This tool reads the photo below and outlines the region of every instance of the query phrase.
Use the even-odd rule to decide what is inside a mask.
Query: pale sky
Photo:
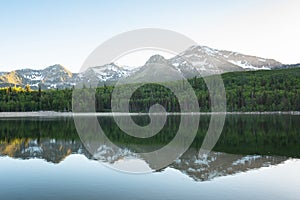
[[[161,1],[157,0],[147,1],[119,1],[47,0],[43,1],[35,0],[20,1],[14,0],[0,0],[0,71],[10,71],[15,69],[26,68],[40,69],[58,63],[63,65],[73,72],[77,72],[86,58],[95,48],[108,39],[123,32],[141,28],[160,28],[172,30],[188,36],[200,45],[205,45],[213,48],[229,50],[262,57],[275,59],[283,63],[291,64],[300,62],[300,0],[253,0],[249,1],[231,0],[215,1],[189,0],[183,1],[169,0]],[[137,63],[131,65],[140,65],[146,58],[136,59]]]

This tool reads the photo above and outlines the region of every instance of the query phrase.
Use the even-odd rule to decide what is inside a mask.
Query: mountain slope
[[[10,84],[21,85],[22,83],[22,77],[17,71],[13,71],[9,73],[4,73],[4,74],[0,76],[0,84],[4,84],[8,83]]]

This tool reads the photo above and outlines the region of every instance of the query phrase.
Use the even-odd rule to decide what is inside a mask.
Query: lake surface
[[[0,199],[164,199],[300,199],[300,123],[300,115],[227,115],[222,134],[212,152],[203,157],[199,157],[199,151],[209,125],[210,116],[201,116],[198,133],[190,148],[180,157],[163,169],[144,174],[132,174],[119,171],[106,166],[122,163],[126,157],[135,158],[136,154],[159,149],[168,144],[175,136],[181,116],[168,116],[166,124],[161,132],[154,136],[146,139],[137,138],[124,134],[115,123],[112,117],[99,117],[98,120],[107,137],[122,150],[115,153],[108,145],[100,147],[101,159],[97,160],[81,141],[77,133],[74,121],[71,117],[39,117],[17,118],[0,118]],[[145,125],[150,122],[148,116],[134,116],[135,123]],[[133,163],[134,167],[140,163]]]

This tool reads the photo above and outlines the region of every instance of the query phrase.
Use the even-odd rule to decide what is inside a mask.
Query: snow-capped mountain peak
[[[260,58],[262,57],[251,56],[235,52],[215,49],[205,46],[192,46],[182,53],[175,57],[170,59],[171,63],[176,66],[180,68],[195,68],[202,76],[204,75],[219,74],[227,72],[235,71],[256,70],[263,70],[275,68],[283,65],[279,62],[271,59]]]
[[[211,48],[206,46],[205,46],[196,45],[192,46],[185,51],[180,54],[180,56],[194,56],[207,55],[214,56],[219,54],[219,50]]]
[[[103,81],[101,82],[110,81],[116,81],[121,78],[129,75],[131,71],[127,69],[120,67],[113,63],[112,63],[101,66],[91,67],[79,75],[80,79],[79,81],[89,82],[94,81],[98,81],[96,82]]]

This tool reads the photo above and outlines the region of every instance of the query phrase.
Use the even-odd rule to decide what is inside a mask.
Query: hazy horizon
[[[260,57],[274,59],[284,64],[292,64],[299,63],[300,28],[298,24],[300,2],[295,0],[281,1],[277,0],[273,1],[268,0],[262,1],[241,2],[232,0],[226,0],[221,2],[213,1],[166,1],[162,2],[158,1],[145,2],[133,1],[123,2],[113,1],[109,2],[99,1],[72,1],[72,3],[65,1],[53,3],[52,1],[21,1],[13,0],[8,2],[3,2],[0,11],[1,42],[0,49],[0,71],[10,71],[23,68],[42,69],[55,64],[61,64],[73,72],[78,72],[86,57],[100,44],[115,35],[135,29],[151,27],[169,29],[185,35],[196,41],[200,45],[207,46],[222,50],[227,50]],[[125,60],[122,62],[136,66],[145,61],[149,55]]]

